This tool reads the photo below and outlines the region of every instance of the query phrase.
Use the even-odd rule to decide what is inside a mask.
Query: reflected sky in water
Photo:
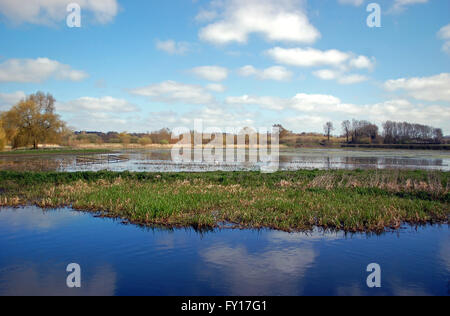
[[[450,238],[448,226],[439,226],[416,228],[407,227],[398,232],[384,234],[380,236],[363,234],[351,235],[318,232],[290,234],[276,231],[227,230],[199,233],[190,229],[170,230],[142,228],[132,225],[123,225],[120,221],[96,218],[89,214],[73,211],[69,209],[44,211],[34,207],[20,209],[0,209],[0,295],[238,295],[448,295],[450,276]],[[80,264],[82,269],[82,289],[68,289],[66,285],[66,265],[74,262]],[[382,288],[373,290],[366,287],[367,265],[374,261],[382,266]]]
[[[170,150],[124,150],[118,153],[107,155],[81,155],[73,156],[69,155],[55,156],[23,157],[6,157],[0,158],[0,170],[4,170],[59,171],[97,171],[106,169],[113,171],[179,172],[228,171],[239,171],[260,170],[262,164],[238,163],[191,163],[179,164],[172,162]],[[450,171],[450,151],[394,150],[368,150],[346,149],[283,149],[280,153],[280,170],[319,169],[418,169]]]

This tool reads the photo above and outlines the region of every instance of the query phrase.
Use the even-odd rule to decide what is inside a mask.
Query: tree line
[[[375,124],[365,120],[357,120],[353,119],[351,122],[348,120],[343,121],[341,125],[342,132],[342,136],[345,137],[347,143],[357,144],[362,143],[393,144],[442,144],[444,141],[444,136],[442,128],[435,128],[430,126],[405,122],[400,122],[386,121],[383,125],[383,130],[381,134],[379,127]],[[329,140],[334,127],[332,122],[327,122],[324,126],[324,131]]]

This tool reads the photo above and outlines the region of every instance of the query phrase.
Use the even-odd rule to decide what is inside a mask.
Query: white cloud
[[[337,80],[338,83],[346,85],[360,83],[368,80],[369,78],[366,76],[358,74],[352,74],[346,75],[341,71],[326,69],[322,69],[324,70],[320,70],[313,72],[313,75],[323,80]]]
[[[38,58],[36,59],[10,59],[1,64],[0,65],[0,82],[39,83],[52,78],[59,80],[81,81],[89,76],[85,72],[73,69],[68,65],[62,64],[57,61],[51,60],[47,58]]]
[[[444,39],[450,39],[450,24],[447,25],[443,27],[442,27],[438,33],[439,38]]]
[[[36,0],[32,1],[28,0],[0,0],[0,13],[13,23],[18,24],[27,23],[45,25],[51,25],[65,20],[67,16],[66,6],[72,1],[62,0]],[[93,17],[96,22],[103,24],[111,22],[117,14],[119,10],[119,6],[116,0],[77,0],[76,3],[80,5],[83,11],[81,12],[89,12]]]
[[[323,70],[320,70],[313,72],[313,75],[323,80],[332,80],[336,79],[340,76],[340,72],[335,70],[325,69],[321,69]]]
[[[442,49],[445,53],[450,54],[450,41],[446,41],[448,42],[445,42],[442,48]]]
[[[341,4],[346,4],[356,6],[361,6],[364,2],[364,0],[339,0],[337,1]]]
[[[233,42],[242,43],[246,43],[250,35],[254,33],[262,34],[268,41],[278,41],[300,43],[314,43],[320,36],[319,31],[313,26],[310,23],[304,9],[302,7],[302,1],[296,0],[281,0],[277,1],[265,0],[224,0],[222,3],[214,2],[211,10],[201,12],[197,17],[198,20],[216,20],[200,30],[199,35],[200,39],[218,44],[227,44]]]
[[[324,115],[294,115],[296,116],[285,117],[282,121],[282,125],[289,130],[307,132],[318,132],[322,133],[322,126],[326,123],[324,122],[332,121],[332,118]]]
[[[375,57],[369,58],[362,55],[357,55],[351,52],[344,52],[333,49],[324,51],[312,48],[287,48],[275,47],[265,52],[278,63],[301,67],[312,67],[327,66],[333,69],[323,69],[313,72],[313,75],[323,80],[336,80],[341,84],[356,84],[368,80],[368,77],[360,74],[345,74],[353,69],[360,70],[365,70],[372,71],[375,66]]]
[[[404,11],[407,6],[417,4],[421,4],[428,3],[429,0],[395,0],[393,5],[391,9],[389,10],[392,12],[400,12]]]
[[[260,70],[250,65],[248,65],[239,69],[238,74],[245,77],[256,76],[258,79],[265,80],[286,81],[292,79],[293,73],[284,67],[280,66],[275,66]]]
[[[205,87],[209,90],[214,92],[218,92],[221,93],[226,91],[226,87],[224,85],[220,84],[216,84],[212,83],[213,84],[209,84]]]
[[[164,82],[150,85],[145,87],[132,90],[131,93],[137,95],[148,97],[153,100],[160,102],[171,103],[200,104],[209,104],[214,103],[215,99],[205,88],[199,85],[184,84],[173,81],[166,81]]]
[[[255,127],[257,117],[258,117],[257,113],[254,113],[246,111],[231,111],[231,110],[218,107],[204,107],[195,111],[183,112],[166,111],[150,113],[146,123],[147,125],[147,129],[154,130],[166,127],[172,128],[183,127],[190,129],[194,129],[194,120],[202,120],[204,128],[215,127],[223,129],[224,132],[226,128],[241,128],[247,126],[251,126]]]
[[[341,104],[341,100],[331,95],[309,94],[300,93],[292,98],[283,98],[264,96],[263,97],[246,95],[237,97],[227,97],[225,103],[232,105],[255,105],[266,109],[278,111],[283,111],[291,109],[304,112],[319,112],[324,110],[329,111],[333,111],[333,109]]]
[[[169,54],[172,55],[182,55],[189,51],[190,47],[189,43],[185,42],[175,42],[174,40],[170,40],[164,41],[157,40],[156,43],[156,48],[159,50],[164,51]]]
[[[341,65],[345,62],[350,59],[350,54],[346,53],[336,50],[331,50],[323,51],[311,48],[287,48],[276,47],[265,52],[278,63],[301,67],[329,66],[337,66]]]
[[[333,111],[333,107],[338,105],[341,103],[340,99],[330,95],[308,94],[300,93],[295,96],[292,100],[291,107],[296,110],[304,112],[309,112],[320,111],[321,108],[325,107],[329,109],[329,111]]]
[[[431,101],[445,101],[450,102],[450,73],[443,73],[441,74],[429,77],[404,78],[386,81],[384,87],[389,91],[396,91],[400,90],[405,91],[410,96],[418,100]]]
[[[272,97],[261,97],[245,95],[243,96],[232,96],[226,98],[225,103],[229,105],[255,105],[267,109],[280,111],[286,109],[288,101],[284,99],[280,98]]]
[[[216,82],[225,80],[228,76],[228,69],[227,69],[223,67],[215,66],[201,66],[203,67],[198,67],[191,69],[191,72],[198,77],[211,81],[215,81]]]
[[[350,59],[349,65],[350,67],[358,69],[362,69],[373,70],[373,69],[375,66],[375,58],[369,59],[368,57],[361,55],[357,57],[356,57],[351,60]]]
[[[355,118],[366,119],[374,122],[380,124],[387,120],[407,121],[417,123],[442,127],[446,132],[450,132],[450,111],[449,107],[438,105],[427,105],[415,104],[403,99],[395,99],[373,104],[364,104],[360,105],[345,103],[338,98],[332,95],[312,94],[300,93],[291,98],[281,98],[265,96],[250,96],[246,95],[238,97],[228,97],[225,102],[230,105],[254,106],[269,110],[299,113],[294,115],[290,114],[286,115],[282,120],[287,121],[300,117],[307,118],[324,118],[329,120],[338,118],[336,124],[340,123],[339,120]],[[321,125],[309,130],[321,132]],[[323,119],[322,124],[327,121]]]
[[[56,107],[58,111],[78,113],[82,111],[86,111],[90,113],[103,113],[107,112],[114,113],[118,113],[135,112],[140,111],[138,107],[130,103],[126,100],[122,99],[118,99],[108,96],[100,98],[84,97],[78,99],[63,103],[57,103]]]
[[[0,93],[0,110],[7,110],[20,101],[26,98],[26,94],[22,91],[16,91],[18,92],[10,93]]]
[[[448,54],[450,54],[450,24],[446,25],[447,26],[442,27],[438,33],[438,37],[443,40],[445,40],[444,44],[443,45],[442,50]]]
[[[338,83],[345,85],[355,84],[364,82],[370,79],[366,76],[358,74],[352,74],[350,75],[345,75],[338,79]]]
[[[208,22],[212,21],[218,17],[218,12],[214,10],[207,10],[203,9],[201,10],[200,10],[195,19],[196,21],[201,22]]]

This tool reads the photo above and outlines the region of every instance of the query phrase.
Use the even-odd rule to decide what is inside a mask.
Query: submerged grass
[[[388,170],[382,171],[317,171],[280,172],[272,174],[263,174],[255,172],[169,173],[92,172],[62,173],[0,172],[0,206],[19,206],[33,204],[46,208],[70,206],[78,210],[97,212],[109,217],[119,217],[134,223],[146,225],[161,225],[179,227],[213,228],[229,222],[240,228],[270,228],[287,231],[309,230],[316,227],[349,231],[382,231],[388,228],[399,228],[402,223],[420,224],[431,223],[448,223],[450,212],[450,172]]]

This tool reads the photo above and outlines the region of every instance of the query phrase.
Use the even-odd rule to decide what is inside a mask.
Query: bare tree
[[[324,126],[324,130],[325,134],[328,138],[328,141],[330,141],[330,137],[333,130],[334,132],[334,127],[332,122],[327,122]]]
[[[351,122],[349,120],[345,120],[347,121],[342,122],[342,128],[343,132],[346,137],[347,143],[349,143],[349,140],[351,132]]]
[[[383,124],[383,128],[384,142],[387,144],[395,144],[418,143],[441,143],[443,138],[443,133],[442,129],[436,128],[429,126],[417,124],[413,124],[406,122],[396,122],[388,121]]]

